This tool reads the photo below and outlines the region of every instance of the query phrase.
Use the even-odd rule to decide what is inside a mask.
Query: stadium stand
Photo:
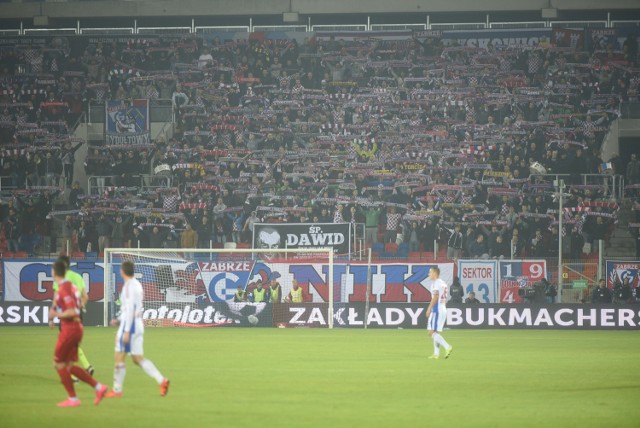
[[[196,36],[133,38],[126,44],[87,43],[83,53],[74,57],[66,45],[41,50],[27,47],[0,50],[0,130],[2,138],[1,174],[14,190],[0,207],[3,229],[1,244],[5,251],[92,253],[96,255],[106,246],[220,246],[233,241],[246,249],[253,222],[363,222],[367,213],[378,219],[377,242],[368,242],[375,253],[394,258],[434,251],[433,241],[445,248],[456,224],[461,225],[463,256],[509,257],[513,247],[515,257],[557,255],[559,233],[566,237],[566,254],[576,258],[611,233],[619,206],[611,201],[613,190],[608,180],[587,181],[585,177],[617,166],[600,159],[601,145],[612,121],[620,115],[620,102],[638,99],[637,47],[624,46],[584,51],[547,44],[474,47],[443,44],[438,38],[386,40],[347,38],[318,33],[304,41],[259,39],[204,41]],[[89,102],[126,99],[172,99],[176,120],[173,136],[135,147],[92,144],[85,159],[75,159],[74,153],[85,141],[75,141],[69,133]],[[73,163],[84,162],[87,175],[112,177],[92,194],[74,184]],[[561,174],[567,184],[564,228],[558,230],[553,174]],[[141,186],[138,175],[162,170],[172,186]]]

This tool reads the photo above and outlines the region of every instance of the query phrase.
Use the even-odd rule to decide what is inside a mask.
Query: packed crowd
[[[346,41],[318,35],[311,39],[297,40],[133,39],[126,44],[89,44],[79,58],[45,52],[25,82],[8,66],[3,71],[2,124],[13,124],[2,137],[7,147],[1,165],[22,188],[2,212],[8,246],[33,251],[37,238],[23,246],[23,236],[51,236],[51,250],[56,251],[56,234],[75,251],[100,251],[106,246],[191,248],[235,242],[247,246],[255,222],[351,222],[364,224],[367,243],[390,242],[407,245],[411,251],[432,251],[435,239],[448,248],[448,257],[498,258],[512,255],[542,257],[557,254],[559,234],[563,234],[566,255],[576,259],[611,231],[619,205],[609,202],[612,189],[602,179],[584,184],[580,174],[596,174],[611,167],[600,158],[601,145],[612,120],[618,116],[620,102],[638,98],[639,72],[629,66],[637,55],[632,46],[589,52],[544,45],[471,47],[445,43],[438,38],[394,40],[357,39]],[[60,133],[88,99],[171,98],[177,120],[172,138],[160,136],[153,144],[131,147],[97,145],[89,148],[85,163],[87,175],[115,177],[111,183],[100,182],[97,194],[85,194],[69,173],[78,144]],[[553,177],[531,175],[531,171],[568,175],[563,230],[559,231]],[[137,175],[154,171],[171,176],[172,186],[155,189],[141,186]],[[69,187],[67,209],[54,209],[52,200],[64,185]],[[38,133],[26,131],[57,126],[49,143],[41,144]],[[40,73],[49,73],[55,83],[40,89]],[[24,213],[34,206],[35,216],[31,219]],[[12,156],[20,149],[26,156]]]

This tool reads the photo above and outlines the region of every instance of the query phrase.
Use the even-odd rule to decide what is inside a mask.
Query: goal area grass
[[[465,427],[573,427],[637,427],[640,422],[640,339],[637,332],[618,331],[446,330],[443,335],[455,349],[448,360],[428,360],[434,348],[425,330],[285,329],[235,328],[186,329],[182,328],[146,328],[145,353],[172,382],[168,396],[160,398],[157,384],[129,360],[123,398],[105,399],[98,408],[93,405],[94,392],[84,383],[76,386],[82,407],[59,409],[54,405],[66,395],[51,362],[57,331],[42,327],[0,327],[0,426],[5,427],[181,427],[407,427],[430,426]],[[83,348],[96,370],[95,378],[111,387],[113,374],[113,352],[116,329],[86,327]]]

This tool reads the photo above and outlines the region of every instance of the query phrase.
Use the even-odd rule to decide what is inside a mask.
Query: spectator
[[[555,287],[545,279],[540,280],[544,286],[546,303],[551,304],[553,304],[557,295],[557,291]]]
[[[99,219],[96,226],[96,230],[98,237],[98,244],[99,252],[103,253],[105,248],[108,248],[110,245],[110,239],[112,235],[113,230],[112,229],[111,222],[107,220],[106,215],[102,214]]]
[[[125,238],[125,230],[129,230],[130,226],[125,220],[122,215],[116,215],[115,222],[111,221],[112,230],[111,241],[115,248],[120,248],[124,246]]]
[[[464,304],[477,304],[481,303],[476,297],[475,292],[470,292],[465,300]]]
[[[449,234],[447,250],[447,258],[450,260],[457,260],[460,258],[462,249],[463,241],[463,235],[460,231],[461,228],[459,224],[456,224],[453,229],[444,228]]]
[[[365,210],[365,239],[366,243],[371,244],[378,242],[378,229],[381,212],[379,207],[370,207]]]
[[[223,244],[227,242],[227,238],[229,231],[226,222],[223,221],[223,219],[217,219],[214,224],[213,234],[215,242],[219,244]]]
[[[258,280],[257,284],[252,293],[252,300],[254,303],[258,303],[267,302],[269,301],[268,289],[263,287],[263,284],[261,280]]]
[[[459,277],[455,276],[452,284],[450,287],[450,298],[449,302],[456,304],[463,304],[462,298],[464,297],[464,290],[460,283]]]
[[[247,300],[247,296],[245,290],[243,290],[242,286],[238,285],[236,292],[235,292],[233,301],[237,303],[238,302],[244,302]]]
[[[208,220],[208,216],[203,216],[200,223],[198,225],[197,231],[198,241],[197,248],[210,248],[210,241],[212,237],[212,233],[211,226]]]
[[[401,220],[401,214],[397,213],[395,207],[391,207],[387,215],[386,227],[385,236],[385,243],[391,242],[395,242],[397,238],[397,233]]]
[[[9,216],[5,225],[5,235],[8,242],[8,248],[10,252],[19,252],[19,244],[22,233],[21,234],[21,229],[20,220],[15,210],[10,208]]]
[[[475,241],[470,245],[469,249],[469,253],[472,258],[481,259],[485,259],[489,258],[488,250],[486,244],[484,240],[484,236],[482,233],[478,233]]]
[[[164,242],[165,243],[164,235],[160,230],[159,226],[154,226],[150,235],[149,236],[149,244],[150,248],[165,248]]]
[[[242,242],[242,233],[244,222],[244,212],[240,211],[236,211],[235,215],[227,214],[227,218],[230,220],[232,227],[232,242],[238,243]]]
[[[614,297],[613,302],[619,304],[624,304],[629,303],[632,295],[632,292],[628,276],[627,278],[626,276],[621,284],[618,280],[614,285],[613,296]]]
[[[600,279],[597,288],[593,292],[591,302],[595,304],[608,304],[612,303],[612,296],[611,291],[607,287],[604,279]]]
[[[280,303],[282,298],[282,288],[279,282],[274,278],[272,278],[270,282],[269,298],[269,302],[273,304],[274,303]]]
[[[626,175],[626,179],[628,184],[638,184],[640,181],[640,161],[637,160],[636,154],[631,154],[631,159],[627,165]]]
[[[252,211],[250,216],[249,216],[245,222],[243,229],[243,231],[245,235],[245,241],[250,242],[253,236],[254,229],[254,225],[260,221],[258,217],[257,218],[257,213],[256,211]]]
[[[223,219],[225,214],[224,214],[227,207],[224,203],[223,199],[221,197],[217,199],[217,203],[216,204],[213,208],[213,217],[214,223],[219,219]]]
[[[132,228],[132,234],[129,240],[129,248],[148,248],[149,244],[146,234],[140,226]]]
[[[289,293],[285,298],[285,302],[294,303],[303,303],[305,300],[305,296],[303,291],[301,287],[299,287],[297,280],[293,279],[292,282],[292,288]]]
[[[181,248],[186,249],[197,248],[198,238],[198,234],[192,229],[191,224],[187,223],[184,230],[181,235]]]

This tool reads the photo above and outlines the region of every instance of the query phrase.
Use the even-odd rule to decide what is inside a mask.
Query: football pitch
[[[172,382],[168,396],[160,397],[156,383],[128,360],[124,396],[118,399],[105,399],[99,407],[93,406],[93,391],[83,383],[76,387],[83,406],[61,410],[54,405],[66,396],[51,363],[57,330],[27,327],[0,327],[0,427],[195,427],[497,427],[551,426],[556,427],[636,427],[640,425],[640,338],[637,332],[605,331],[444,331],[444,336],[455,348],[449,360],[427,360],[434,349],[424,330],[216,329],[147,328],[145,339],[145,353]],[[115,329],[86,328],[83,348],[96,369],[96,379],[111,385]]]

